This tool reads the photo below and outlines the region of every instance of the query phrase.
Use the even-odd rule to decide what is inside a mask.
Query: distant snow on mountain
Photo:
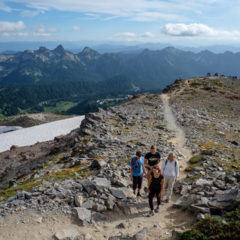
[[[12,145],[23,146],[33,145],[34,144],[38,142],[42,142],[52,140],[57,136],[70,133],[73,130],[79,127],[81,123],[84,118],[84,116],[79,116],[75,117],[62,120],[52,122],[32,127],[28,128],[24,128],[11,132],[0,134],[0,152],[6,151],[9,150]]]

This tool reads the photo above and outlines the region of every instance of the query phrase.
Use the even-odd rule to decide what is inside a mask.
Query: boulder
[[[177,200],[173,205],[174,207],[178,207],[184,209],[188,209],[190,206],[191,205],[195,203],[197,199],[196,195],[190,194],[186,194],[184,195]]]
[[[209,203],[211,213],[215,213],[217,212],[219,214],[226,210],[228,211],[232,210],[237,207],[240,203],[240,190],[238,189],[234,189],[230,190],[227,190],[222,193],[218,194],[215,194],[213,198]]]
[[[147,238],[148,231],[147,228],[143,228],[143,229],[134,235],[132,239],[135,240],[146,240]]]
[[[107,207],[104,205],[97,203],[95,203],[92,208],[94,211],[99,212],[103,212],[107,210]]]
[[[93,184],[94,184],[98,187],[103,188],[109,188],[111,185],[111,183],[108,179],[100,177],[95,177],[97,178],[94,178],[93,182],[92,180]]]
[[[75,195],[74,201],[75,199],[75,204],[77,207],[81,207],[83,204],[83,196],[81,195]]]
[[[122,236],[113,236],[107,239],[110,240],[132,240],[132,237],[128,236],[129,235],[126,235]]]
[[[16,145],[12,145],[10,148],[11,151],[19,148],[20,147]]]
[[[98,169],[98,170],[103,168],[103,167],[107,165],[107,163],[104,159],[101,159],[97,160],[93,160],[93,161],[90,167],[92,169]]]
[[[54,236],[56,238],[54,239],[61,240],[73,240],[77,237],[78,233],[78,231],[74,229],[62,229],[64,230],[60,230],[56,232]]]
[[[93,191],[97,190],[96,189],[96,185],[92,183],[89,179],[84,179],[86,180],[81,181],[81,184],[86,192],[89,194]]]
[[[212,186],[213,182],[213,181],[208,180],[201,178],[199,179],[197,179],[195,183],[195,185],[200,186],[206,185],[211,186]]]
[[[96,222],[107,221],[110,219],[105,215],[97,212],[93,212],[92,215],[92,220]]]
[[[125,199],[126,197],[123,191],[119,189],[111,189],[111,192],[113,196],[119,199]]]
[[[91,223],[92,214],[91,211],[85,208],[81,207],[77,207],[75,208],[74,209],[74,210],[80,223],[80,225],[85,226]]]

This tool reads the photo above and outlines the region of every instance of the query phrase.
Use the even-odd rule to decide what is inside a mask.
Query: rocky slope
[[[171,239],[171,230],[175,235],[189,227],[195,220],[205,218],[205,215],[220,215],[239,204],[239,165],[239,98],[239,80],[224,78],[200,78],[178,81],[166,89],[167,95],[178,122],[184,130],[186,135],[188,148],[177,141],[186,140],[179,129],[166,121],[171,121],[167,111],[168,100],[160,95],[144,95],[136,96],[125,104],[110,108],[106,111],[100,110],[96,113],[88,114],[78,130],[73,132],[69,135],[48,143],[43,148],[49,146],[48,150],[36,158],[32,157],[33,150],[29,148],[12,150],[0,155],[2,166],[8,165],[10,169],[25,169],[21,166],[36,166],[26,171],[18,171],[17,179],[10,181],[10,186],[1,190],[0,214],[4,220],[0,224],[1,236],[19,239],[19,235],[30,237],[27,233],[29,228],[34,229],[33,235],[45,226],[46,231],[35,239],[50,239],[59,228],[63,231],[56,233],[56,239],[68,239],[62,235],[68,235],[70,239],[137,239]],[[151,218],[145,218],[148,210],[146,194],[142,199],[137,199],[132,193],[129,178],[130,171],[128,162],[137,149],[146,152],[152,144],[156,144],[164,157],[172,150],[177,154],[180,164],[182,180],[175,186],[174,203],[162,204],[160,213]],[[33,220],[43,218],[39,222],[39,228],[30,222],[20,224],[14,233],[10,233],[12,224],[23,219],[30,219],[28,211],[37,213]],[[13,170],[9,172],[5,170],[1,176],[2,182],[8,183],[14,174]],[[193,156],[187,164],[189,155],[185,153],[187,149],[192,149]],[[18,157],[13,166],[9,165],[14,155]],[[48,214],[52,216],[61,216],[54,220]],[[72,220],[66,220],[67,216],[73,216]],[[69,223],[63,228],[64,220]],[[29,157],[19,159],[20,155]]]
[[[187,179],[180,184],[178,190],[184,195],[174,205],[189,209],[195,212],[199,213],[198,218],[204,218],[204,214],[221,215],[226,211],[234,209],[240,202],[240,194],[239,190],[240,184],[240,118],[239,114],[240,110],[240,82],[236,79],[224,77],[210,77],[206,78],[192,79],[178,81],[165,91],[172,95],[171,104],[179,123],[185,130],[188,141],[187,143],[195,155],[190,160],[190,166],[186,168],[187,173]]]
[[[15,116],[7,117],[3,119],[0,119],[0,126],[18,126],[26,128],[26,127],[30,127],[50,122],[68,118],[72,116],[47,113],[37,113],[35,114],[24,114]]]

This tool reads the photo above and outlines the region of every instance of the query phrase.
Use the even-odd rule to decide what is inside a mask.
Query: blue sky
[[[219,44],[240,44],[240,0],[136,0],[41,0],[16,0],[10,1],[0,0],[0,42],[17,41],[81,41],[85,40],[96,41],[110,41],[130,43],[137,42],[155,42],[188,45],[196,46],[200,45]]]

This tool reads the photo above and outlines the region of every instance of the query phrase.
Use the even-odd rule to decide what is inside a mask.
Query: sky
[[[21,41],[89,41],[135,43],[135,42],[148,43],[163,43],[178,44],[196,46],[220,44],[225,44],[240,45],[240,0],[129,0],[14,0],[10,1],[6,0],[0,0],[0,42]]]

